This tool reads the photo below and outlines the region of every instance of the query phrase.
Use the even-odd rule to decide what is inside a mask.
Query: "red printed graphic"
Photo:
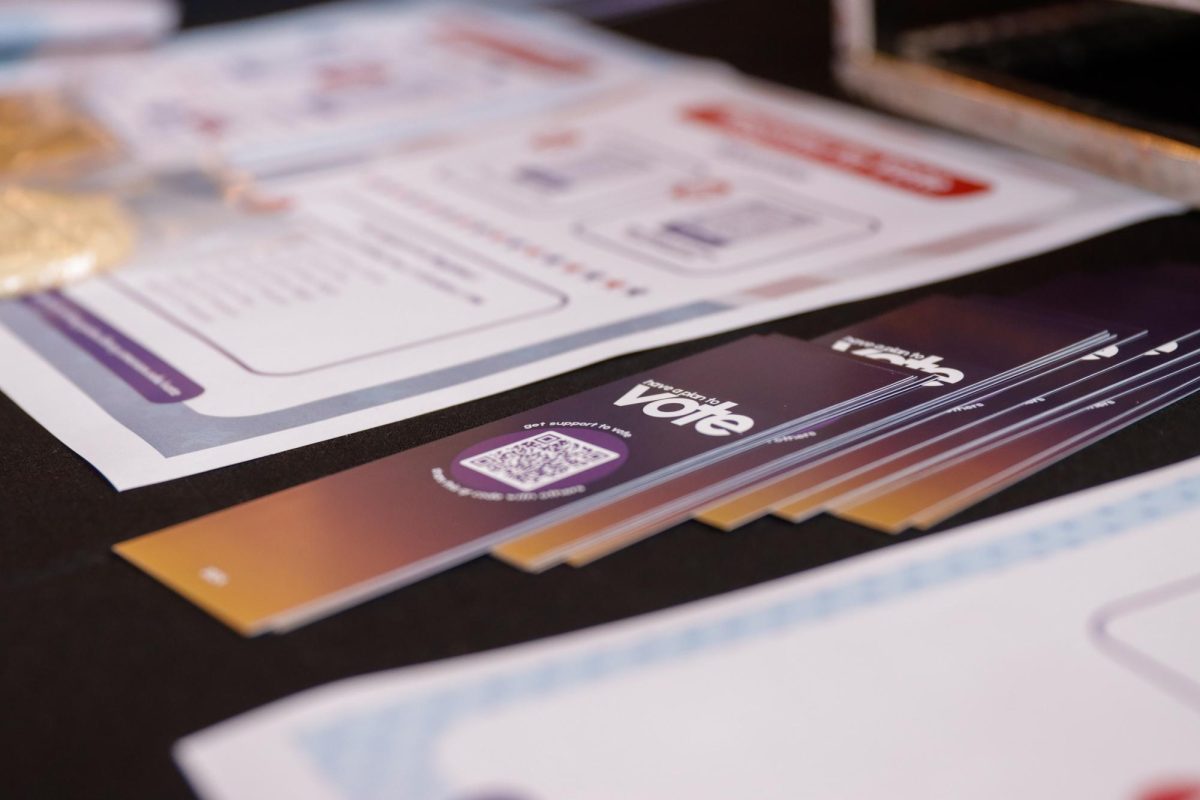
[[[389,81],[387,65],[379,61],[369,61],[360,63],[327,65],[319,70],[317,78],[321,90],[332,92],[344,90],[385,86]]]
[[[228,127],[228,120],[218,115],[201,112],[193,112],[190,117],[191,126],[198,133],[209,138],[218,139],[224,136]]]
[[[1184,782],[1164,784],[1155,787],[1139,796],[1138,800],[1200,800],[1200,782],[1184,781]]]
[[[915,159],[890,153],[757,110],[736,108],[722,103],[688,107],[683,113],[686,119],[778,151],[810,160],[927,197],[944,198],[969,196],[990,190],[988,184]]]
[[[672,188],[672,195],[676,200],[703,199],[728,195],[733,187],[728,181],[718,178],[704,177],[678,182]]]
[[[537,68],[574,75],[580,75],[589,72],[591,65],[590,60],[583,56],[552,51],[536,44],[507,37],[499,33],[465,25],[456,25],[441,36],[442,40],[451,44],[463,45],[482,50],[490,54]]]
[[[534,150],[553,150],[569,148],[578,145],[581,139],[580,132],[572,130],[565,130],[538,134],[534,138],[532,143]]]

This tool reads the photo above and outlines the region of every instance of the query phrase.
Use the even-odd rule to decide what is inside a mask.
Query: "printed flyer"
[[[0,304],[0,389],[95,466],[120,490],[220,467],[440,409],[630,351],[707,335],[830,304],[935,281],[1067,243],[1131,221],[1178,210],[1174,204],[1071,169],[962,140],[820,99],[762,87],[727,75],[689,72],[652,79],[620,100],[506,127],[476,140],[323,172],[283,175],[267,185],[293,207],[280,224],[229,234],[67,289]]]

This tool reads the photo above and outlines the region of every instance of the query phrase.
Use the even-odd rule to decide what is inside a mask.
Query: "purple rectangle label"
[[[48,291],[23,298],[22,303],[38,313],[46,322],[68,338],[150,402],[162,404],[183,402],[203,394],[203,388],[159,357],[102,319],[57,291]]]

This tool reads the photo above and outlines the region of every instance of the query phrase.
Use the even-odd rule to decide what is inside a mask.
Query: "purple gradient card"
[[[1200,293],[1186,291],[1186,286],[1165,287],[1148,270],[1143,280],[1110,279],[1102,281],[1080,274],[1057,279],[1021,296],[1020,300],[1034,303],[1052,313],[1082,313],[1117,321],[1115,325],[1128,325],[1147,334],[1128,338],[1079,360],[909,426],[821,464],[808,474],[808,485],[793,484],[794,493],[771,508],[778,515],[795,523],[826,510],[857,502],[876,487],[896,483],[921,472],[940,459],[953,457],[1011,434],[1020,426],[1034,423],[1061,410],[1084,405],[1102,393],[1126,382],[1135,381],[1160,363],[1142,356],[1149,349],[1195,335],[1200,328]]]
[[[911,527],[929,528],[1007,486],[1060,459],[1200,389],[1200,351],[1195,351],[1174,363],[1174,368],[1145,382],[1113,393],[1091,404],[1022,430],[1018,434],[944,462],[901,484],[836,508],[837,516],[893,534]]]
[[[1052,423],[1044,429],[999,445],[996,452],[982,457],[994,459],[986,478],[936,505],[921,510],[911,518],[911,525],[920,528],[929,528],[953,516],[961,511],[1116,432],[1200,391],[1200,377],[1195,366],[1180,371],[1149,386],[1143,386],[1111,401],[1106,400],[1088,407],[1066,419]],[[1012,465],[995,472],[995,456],[1004,457]],[[1159,394],[1152,394],[1165,387],[1171,387]]]
[[[725,451],[750,446],[800,419],[810,419],[911,381],[907,375],[873,365],[854,362],[799,340],[773,336],[747,338],[408,451],[116,545],[115,551],[244,634],[291,628],[478,555],[514,532],[574,503],[601,502],[611,493],[699,465]]]
[[[986,298],[958,298],[953,308],[921,302],[900,310],[910,312],[903,321],[890,315],[813,340],[854,357],[873,359],[917,369],[931,376],[922,389],[937,392],[931,402],[912,405],[883,420],[881,425],[861,427],[837,439],[827,435],[829,447],[815,447],[804,441],[805,451],[788,455],[786,442],[761,448],[764,454],[779,460],[754,481],[720,494],[721,501],[697,508],[696,518],[728,531],[765,514],[774,503],[793,495],[796,486],[807,486],[807,471],[844,452],[948,408],[1035,373],[1062,364],[1117,336],[1129,336],[1128,328],[1113,334],[1107,321],[1051,315]],[[908,343],[916,341],[925,345],[918,348]]]
[[[861,436],[868,436],[902,419],[949,405],[973,391],[1038,364],[1048,363],[1101,341],[1107,336],[1104,323],[1087,324],[1034,314],[990,302],[933,296],[819,339],[814,343],[853,362],[883,364],[915,373],[924,379],[917,389],[832,420],[819,427],[798,426],[787,436],[712,464],[570,520],[505,543],[493,552],[503,560],[530,571],[545,569],[595,540],[615,537],[624,545],[690,517],[700,504],[781,470],[780,458],[802,458]]]
[[[1023,428],[1090,404],[1106,395],[1156,378],[1176,368],[1178,362],[1200,347],[1194,340],[1200,329],[1200,293],[1184,291],[1183,287],[1163,288],[1148,274],[1144,281],[1111,280],[1102,284],[1087,276],[1065,276],[1024,296],[1049,308],[1060,307],[1112,315],[1123,321],[1141,321],[1149,333],[1123,347],[1111,346],[1066,367],[914,427],[902,436],[876,443],[859,454],[856,464],[839,463],[841,474],[774,506],[777,514],[796,522],[824,509],[838,510],[859,506],[875,493],[897,493],[907,480],[917,480],[943,460],[956,458],[1014,435]]]

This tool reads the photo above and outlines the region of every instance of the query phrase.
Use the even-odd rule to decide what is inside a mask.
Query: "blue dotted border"
[[[296,744],[312,758],[315,765],[345,796],[354,800],[443,798],[446,794],[433,765],[434,744],[453,724],[499,706],[612,677],[631,670],[683,658],[735,642],[777,633],[803,624],[819,621],[989,572],[995,572],[1134,530],[1138,526],[1166,518],[1200,504],[1200,477],[1193,476],[1072,518],[872,575],[868,575],[737,614],[637,638],[581,654],[545,661],[529,667],[495,675],[401,703],[375,708],[333,723],[300,731],[295,736]]]

